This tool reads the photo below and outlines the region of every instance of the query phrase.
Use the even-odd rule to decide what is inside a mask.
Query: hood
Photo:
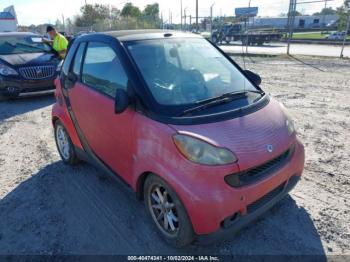
[[[4,61],[13,66],[32,65],[37,64],[48,63],[56,61],[58,61],[58,58],[52,53],[44,53],[40,52],[42,53],[28,53],[18,54],[0,55],[0,59]]]
[[[287,151],[295,139],[295,135],[289,136],[286,126],[286,117],[283,112],[279,103],[275,100],[271,98],[270,102],[263,108],[258,111],[248,115],[225,121],[213,123],[197,125],[171,125],[177,132],[191,135],[204,140],[217,146],[227,148],[234,152],[238,159],[238,163],[241,170],[245,170],[257,166],[274,158]],[[272,145],[273,151],[269,152],[267,148]]]

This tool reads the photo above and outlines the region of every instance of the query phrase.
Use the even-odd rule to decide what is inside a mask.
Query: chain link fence
[[[92,31],[96,32],[100,32],[116,30],[121,30],[144,29],[156,29],[161,28],[162,24],[160,19],[158,17],[146,16],[142,16],[138,17],[121,17],[115,20],[109,19],[102,20],[95,23],[91,25],[85,26],[77,26],[73,24],[62,25],[58,30],[66,32],[66,34],[73,35],[78,34],[82,32],[88,32]]]

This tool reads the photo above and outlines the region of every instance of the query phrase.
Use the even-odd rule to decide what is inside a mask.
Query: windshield
[[[234,65],[207,41],[199,38],[177,38],[172,39],[165,39],[138,41],[127,43],[127,47],[144,78],[152,94],[158,103],[164,105],[182,105],[191,104],[217,97],[230,92],[256,91],[257,90]]]
[[[0,54],[2,55],[15,54],[26,53],[43,52],[47,52],[51,51],[51,47],[46,44],[42,42],[42,38],[39,36],[34,36],[36,35],[30,36],[26,35],[26,36],[15,35],[13,36],[0,36]]]

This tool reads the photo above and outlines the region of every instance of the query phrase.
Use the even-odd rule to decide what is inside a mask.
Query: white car
[[[326,37],[326,39],[333,40],[343,40],[345,36],[345,32],[335,32],[331,34]]]

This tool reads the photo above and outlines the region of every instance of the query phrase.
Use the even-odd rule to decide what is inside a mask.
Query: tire
[[[79,163],[79,160],[75,151],[74,146],[70,138],[68,133],[60,120],[57,120],[55,123],[54,129],[56,145],[61,158],[65,164],[71,165],[75,165]]]
[[[164,240],[171,245],[178,247],[182,247],[190,244],[194,241],[195,237],[191,222],[184,206],[175,192],[164,180],[159,177],[151,174],[146,180],[144,186],[144,197],[146,205],[153,221],[158,229],[158,231]],[[165,212],[168,216],[160,215]],[[165,222],[165,217],[167,217],[167,222]],[[167,228],[166,230],[165,224],[167,224]],[[171,218],[171,223],[170,221],[169,217]]]

